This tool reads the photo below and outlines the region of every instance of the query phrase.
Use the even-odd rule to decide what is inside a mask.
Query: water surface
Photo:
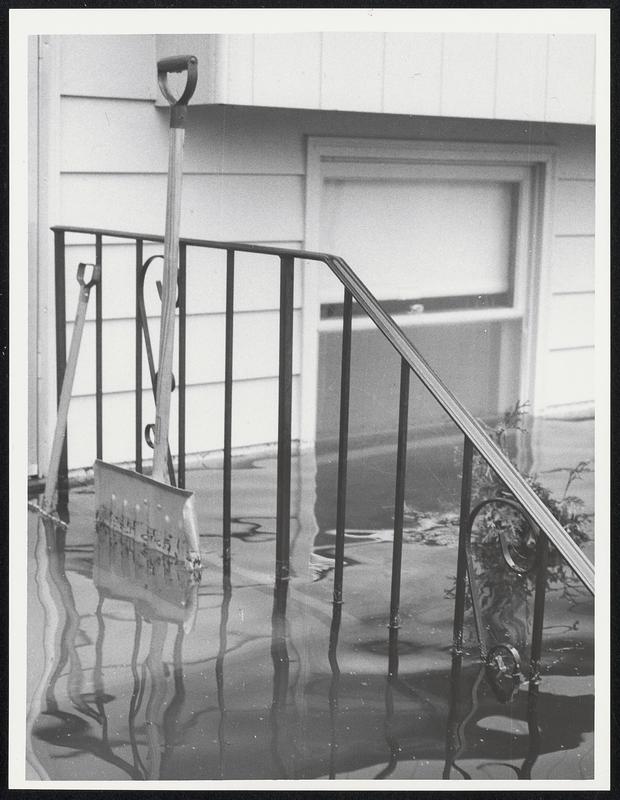
[[[332,605],[335,508],[335,459],[328,454],[294,457],[291,535],[291,581],[275,584],[275,458],[237,458],[233,474],[233,534],[231,582],[222,575],[221,470],[215,465],[188,473],[187,485],[196,491],[205,563],[199,580],[130,542],[95,528],[92,486],[71,489],[67,531],[29,512],[28,689],[28,778],[69,780],[306,779],[448,779],[591,778],[593,774],[593,603],[567,570],[553,567],[547,596],[541,683],[520,683],[509,700],[492,686],[481,663],[470,611],[466,617],[466,651],[462,659],[452,659],[453,592],[457,547],[455,489],[458,485],[458,460],[449,441],[440,456],[413,454],[410,461],[403,552],[400,629],[389,631],[394,450],[389,448],[353,454],[350,466],[343,606]],[[494,637],[515,644],[526,672],[533,600],[528,579],[506,580],[509,603],[489,577],[485,607]],[[493,577],[506,567],[499,558],[489,569]]]

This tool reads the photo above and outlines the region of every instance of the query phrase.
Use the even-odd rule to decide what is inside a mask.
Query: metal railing
[[[594,566],[475,418],[449,390],[343,258],[324,253],[240,243],[181,238],[180,243],[178,286],[179,333],[178,420],[178,485],[184,488],[186,468],[186,271],[188,247],[226,251],[226,272],[223,479],[223,547],[224,567],[230,574],[232,419],[235,255],[244,252],[277,257],[280,263],[278,431],[277,454],[276,581],[288,580],[290,527],[293,298],[295,261],[320,262],[328,266],[344,287],[336,523],[336,537],[333,600],[342,603],[348,449],[352,307],[354,299],[401,358],[390,617],[390,628],[399,628],[400,591],[410,376],[413,372],[463,434],[464,438],[454,631],[454,649],[461,652],[466,578],[469,573],[475,619],[478,626],[469,541],[478,507],[472,511],[472,464],[475,450],[495,472],[537,536],[537,550],[533,565],[537,570],[531,657],[533,673],[537,672],[544,607],[547,544],[554,546],[590,593],[594,593]],[[56,333],[57,384],[60,391],[66,359],[65,306],[65,261],[66,233],[91,235],[104,281],[103,238],[134,241],[135,250],[136,315],[135,326],[135,469],[142,472],[142,338],[146,332],[146,316],[139,298],[144,279],[143,244],[163,242],[163,236],[122,231],[54,225],[55,251]],[[96,456],[103,458],[102,401],[102,321],[101,282],[96,286],[95,351],[96,392]],[[66,441],[61,466],[66,503],[67,452]]]

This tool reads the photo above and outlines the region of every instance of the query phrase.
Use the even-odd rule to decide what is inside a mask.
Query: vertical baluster
[[[465,436],[464,441],[461,486],[461,497],[458,552],[453,633],[453,644],[454,652],[459,655],[462,651],[463,639],[463,628],[465,601],[465,586],[467,575],[467,542],[471,501],[472,482],[473,448],[471,441]]]
[[[276,550],[276,579],[288,580],[289,572],[290,519],[291,449],[292,368],[293,302],[294,274],[294,259],[289,256],[282,256],[280,268],[280,309],[278,433],[277,476]]]
[[[536,547],[536,563],[537,567],[534,604],[532,634],[532,641],[530,653],[530,679],[533,683],[539,680],[545,602],[548,553],[548,542],[546,536],[539,530]]]
[[[227,250],[226,288],[225,352],[224,418],[223,478],[223,567],[225,580],[230,578],[231,536],[231,493],[232,471],[231,440],[232,432],[232,401],[233,379],[233,334],[234,312],[234,264],[235,254],[233,250]]]
[[[185,451],[186,429],[186,280],[187,246],[184,242],[179,245],[178,291],[179,329],[178,355],[179,359],[178,398],[178,453],[177,486],[185,489],[185,475],[186,455]]]
[[[57,405],[60,399],[66,366],[66,309],[65,286],[65,231],[54,231],[55,304],[56,357]],[[58,493],[57,506],[59,510],[66,510],[68,501],[67,479],[68,475],[68,453],[67,435],[66,432],[59,468]]]
[[[136,239],[135,308],[135,470],[141,474],[143,469],[142,462],[142,341],[142,323],[139,304],[140,282],[140,273],[143,261],[143,243],[142,239]]]
[[[103,280],[103,269],[101,269],[101,276],[96,288],[96,402],[96,451],[98,460],[103,457],[102,449],[103,407],[102,376],[102,302]],[[101,234],[95,234],[95,259],[96,263],[102,266],[102,238]]]
[[[400,627],[399,613],[402,557],[402,542],[404,511],[404,502],[407,450],[407,440],[410,370],[409,366],[403,358],[401,362],[399,420],[397,454],[394,517],[394,531],[392,561],[390,617],[389,627],[396,629]]]
[[[336,533],[333,602],[342,604],[342,594],[346,514],[346,501],[348,454],[349,403],[350,391],[351,324],[352,320],[352,294],[345,288],[344,294],[341,369],[340,408],[338,463]]]

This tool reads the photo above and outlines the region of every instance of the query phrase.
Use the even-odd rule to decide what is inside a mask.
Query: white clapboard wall
[[[384,81],[381,104],[365,113],[196,105],[191,109],[187,131],[181,231],[184,236],[302,246],[307,135],[556,145],[558,155],[552,245],[550,252],[547,317],[540,334],[545,336],[544,405],[554,410],[592,403],[593,333],[594,134],[591,126],[575,124],[524,125],[510,120],[511,110],[502,107],[510,87],[495,92],[493,115],[481,100],[469,106],[481,117],[505,116],[501,119],[460,119],[446,115],[463,113],[444,73],[439,108],[430,106],[437,89],[428,72],[422,71],[433,89],[419,95],[423,116],[400,116],[405,109],[392,83]],[[201,66],[222,55],[223,42],[215,37],[69,36],[59,38],[59,153],[47,178],[58,185],[58,203],[50,206],[39,225],[67,224],[161,233],[164,224],[168,114],[158,102],[154,63],[171,43],[185,52],[202,47]],[[277,260],[240,258],[236,279],[235,364],[233,446],[274,442],[277,437],[277,318],[279,270]],[[223,388],[224,258],[190,252],[188,267],[187,380],[187,451],[195,452],[222,447]],[[103,317],[104,457],[117,462],[134,457],[134,252],[131,246],[104,241]],[[92,464],[95,452],[94,343],[93,303],[86,328],[70,418],[70,467]],[[94,248],[81,237],[72,237],[67,252],[67,334],[76,303],[75,269],[79,260],[93,260]],[[299,436],[302,281],[298,271],[295,283],[294,401],[293,436]],[[229,55],[252,40],[253,64],[269,73],[265,37],[229,37]],[[230,95],[228,102],[270,105],[277,101],[255,75],[251,96]],[[391,35],[375,40],[393,48],[384,69],[396,69],[392,61],[407,58],[406,40]],[[589,122],[592,108],[578,120],[576,110],[586,108],[587,91],[575,87],[575,114],[562,106],[568,122]],[[445,60],[462,39],[425,36],[429,64],[438,38]],[[559,43],[544,36],[549,85]],[[298,42],[301,62],[314,51],[315,37]],[[152,288],[149,303],[152,332],[156,338],[157,305]],[[145,365],[144,422],[150,421],[151,405]],[[40,326],[40,337],[54,335],[50,311]],[[235,56],[226,69],[242,73],[248,64]],[[49,274],[53,263],[42,251],[38,270]],[[492,37],[499,65],[505,37]],[[328,53],[334,42],[332,35],[317,35]],[[323,91],[330,60],[323,63],[321,98],[331,97]],[[331,87],[333,100],[320,108],[338,107],[337,87]],[[590,46],[580,43],[576,50],[585,58]],[[526,119],[526,108],[521,104],[514,113]],[[494,80],[509,80],[498,68]],[[229,71],[227,86],[238,85]],[[308,60],[303,80],[311,80]],[[213,76],[204,83],[215,92]],[[271,52],[275,60],[284,39]],[[366,61],[375,51],[364,48]],[[545,94],[544,109],[553,105]]]
[[[544,395],[547,413],[584,410],[590,411],[594,401],[595,364],[594,355],[595,316],[594,289],[595,280],[594,257],[595,209],[594,146],[592,141],[591,153],[563,161],[563,168],[557,181],[554,220],[554,233],[552,245],[549,307],[546,336],[547,346]]]

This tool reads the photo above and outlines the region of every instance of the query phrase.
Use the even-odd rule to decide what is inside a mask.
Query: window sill
[[[395,314],[392,318],[401,328],[439,325],[472,324],[484,322],[515,320],[523,319],[523,312],[518,308],[490,308],[488,309],[458,310],[454,311]],[[319,332],[342,331],[342,318],[321,319],[318,328]],[[352,317],[352,330],[368,330],[375,327],[371,319],[365,315]]]

